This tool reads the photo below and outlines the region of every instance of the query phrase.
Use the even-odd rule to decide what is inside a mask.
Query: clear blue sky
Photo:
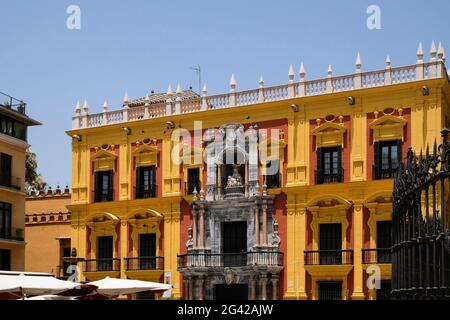
[[[29,114],[44,124],[29,131],[29,141],[38,156],[40,172],[51,186],[71,184],[71,141],[65,133],[71,126],[71,119],[76,101],[88,98],[91,113],[100,111],[105,99],[113,109],[120,105],[125,89],[129,92],[130,98],[142,97],[151,90],[165,91],[170,82],[174,88],[179,81],[184,88],[198,83],[195,73],[188,68],[199,63],[203,70],[203,79],[211,93],[226,92],[231,73],[235,73],[239,89],[255,88],[261,74],[268,85],[286,83],[289,64],[294,64],[297,73],[301,60],[305,65],[308,79],[325,77],[329,63],[333,66],[334,74],[353,73],[356,54],[360,50],[364,69],[383,68],[386,55],[390,55],[394,66],[414,63],[418,42],[422,41],[427,54],[433,39],[449,46],[450,14],[449,0],[419,1],[367,1],[363,0],[317,1],[238,1],[232,0],[210,1],[103,1],[71,0],[9,1],[1,0],[0,5],[0,41],[2,45],[0,56],[0,90],[27,101]],[[366,27],[367,7],[372,4],[380,5],[382,30],[370,30]],[[81,7],[81,30],[66,29],[67,7],[73,3]],[[447,53],[450,57],[450,46]]]

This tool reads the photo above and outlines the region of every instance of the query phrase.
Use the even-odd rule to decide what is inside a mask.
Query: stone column
[[[267,228],[267,200],[263,200],[262,212],[263,226],[262,224],[263,240],[263,245],[267,245],[268,241]]]
[[[120,257],[122,261],[126,261],[124,259],[128,257],[128,241],[129,243],[128,234],[128,224],[127,220],[122,220],[120,223],[120,243],[119,241],[120,249]],[[121,278],[127,278],[126,273],[125,275],[126,268],[120,268],[121,270]]]
[[[197,248],[197,216],[197,212],[195,211],[192,212],[193,216],[193,224],[192,222],[193,228],[193,248]]]
[[[185,276],[183,280],[184,284],[184,298],[185,300],[189,300],[189,277]]]
[[[202,249],[205,247],[204,242],[204,209],[202,208],[200,208],[199,213],[199,231],[200,235],[199,240],[199,245]]]
[[[252,277],[251,279],[250,277],[250,300],[256,300],[256,277]]]
[[[204,300],[204,280],[203,276],[200,276],[197,280],[198,296],[198,300]]]
[[[260,236],[259,219],[259,206],[256,200],[255,202],[254,212],[255,216],[255,245],[260,245]]]
[[[352,300],[360,300],[364,299],[364,292],[363,287],[364,283],[363,278],[364,280],[364,272],[362,264],[362,252],[364,236],[363,221],[363,208],[362,201],[354,201],[353,223],[354,245],[354,257],[353,261],[354,265],[354,288],[352,296]]]
[[[271,281],[272,283],[272,300],[278,300],[278,285],[279,279],[278,275],[272,275]]]
[[[267,300],[267,274],[262,274],[259,283],[260,281],[261,295],[261,300]]]
[[[194,280],[193,277],[189,277],[188,284],[189,282],[188,294],[189,292],[188,297],[189,295],[188,300],[194,300],[193,291],[193,284]]]

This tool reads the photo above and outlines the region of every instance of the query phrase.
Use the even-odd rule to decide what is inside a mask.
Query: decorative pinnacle
[[[196,201],[197,199],[197,195],[198,193],[196,187],[194,187],[193,194],[193,201]]]
[[[289,82],[293,82],[294,80],[295,74],[294,69],[292,63],[289,68],[288,74],[289,80]]]
[[[430,52],[430,57],[431,55],[430,59],[433,61],[435,60],[437,52],[436,47],[435,41],[433,40],[431,45]]]
[[[145,97],[145,104],[148,105],[150,101],[150,99],[148,93]]]
[[[305,70],[303,62],[302,62],[300,67],[299,74],[301,78],[304,78],[305,74]]]
[[[81,105],[79,100],[78,99],[76,105],[75,109],[75,113],[78,114],[81,112]]]
[[[171,85],[169,84],[167,91],[167,95],[172,95],[173,93],[173,91]]]
[[[237,83],[236,84],[236,80],[234,74],[231,75],[230,84],[229,82],[230,87],[234,87],[233,86],[235,87]]]
[[[200,199],[201,201],[205,200],[205,194],[203,188],[200,190]]]
[[[444,49],[442,43],[443,42],[439,42],[438,50],[437,54],[438,52],[438,58],[441,60],[443,60],[443,58],[445,54]]]
[[[105,101],[103,105],[103,111],[104,113],[108,112],[109,107],[108,106],[107,101]]]
[[[87,115],[89,108],[89,106],[86,98],[85,98],[83,106],[83,110],[85,114],[86,113]]]
[[[328,67],[327,73],[330,78],[332,75],[332,67],[330,64]]]
[[[391,59],[389,55],[388,55],[385,62],[386,63],[386,67],[391,67]]]
[[[417,55],[418,60],[419,60],[423,59],[424,54],[423,49],[422,42],[420,42],[418,47],[416,55]]]
[[[355,63],[355,65],[358,70],[361,69],[361,65],[362,65],[361,61],[361,57],[359,52],[358,52]]]
[[[261,76],[259,80],[259,88],[263,88],[264,86],[264,80],[262,76]]]
[[[179,82],[176,89],[176,93],[179,94],[183,93],[182,92],[182,90]]]
[[[129,101],[129,99],[127,91],[126,90],[124,96],[123,100],[124,104],[127,104]]]
[[[206,96],[208,92],[206,84],[205,84],[202,90],[202,94],[205,96]]]

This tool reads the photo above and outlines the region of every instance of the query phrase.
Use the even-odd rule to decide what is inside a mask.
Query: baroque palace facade
[[[171,89],[165,94],[153,94],[131,101],[126,94],[121,110],[110,111],[106,102],[101,113],[91,114],[87,103],[77,105],[69,135],[72,139],[72,202],[70,206],[72,231],[71,244],[81,262],[82,280],[95,280],[105,276],[162,281],[172,284],[172,298],[198,299],[383,299],[390,290],[391,268],[391,221],[393,180],[396,170],[409,149],[419,150],[439,138],[440,129],[448,124],[450,88],[443,47],[433,44],[427,61],[420,44],[415,64],[403,67],[392,67],[389,56],[383,70],[364,72],[358,53],[355,72],[345,76],[334,77],[330,65],[326,79],[307,81],[302,63],[297,81],[291,65],[286,85],[266,87],[262,78],[256,90],[238,91],[236,81],[232,75],[229,93],[211,96],[205,87],[199,96],[191,90]],[[381,287],[372,290],[365,284],[374,265],[381,275]]]

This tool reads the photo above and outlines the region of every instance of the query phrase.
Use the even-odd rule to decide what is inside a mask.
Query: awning
[[[31,276],[22,274],[18,275],[0,275],[0,292],[11,293],[19,293],[22,295],[26,295],[30,296],[55,294],[70,290],[80,286],[80,284],[68,281],[60,280],[50,276]]]
[[[156,292],[162,292],[172,289],[171,285],[165,284],[146,281],[137,280],[123,279],[112,278],[106,277],[104,279],[88,283],[90,285],[94,285],[98,287],[96,290],[99,294],[110,296],[117,296],[149,291]]]

